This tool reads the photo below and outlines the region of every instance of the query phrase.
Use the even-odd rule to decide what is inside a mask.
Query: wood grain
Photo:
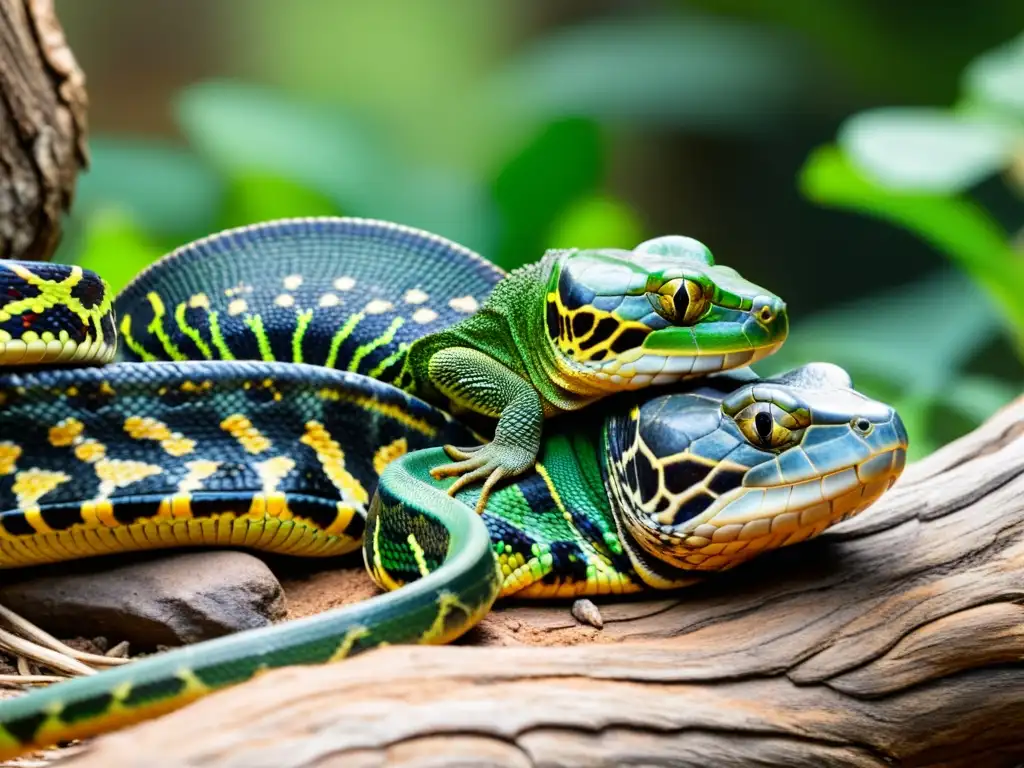
[[[968,436],[912,467],[879,505],[812,542],[767,555],[747,566],[666,598],[602,605],[605,629],[580,628],[565,605],[503,607],[460,647],[388,647],[330,667],[281,669],[162,718],[97,740],[66,764],[75,768],[138,766],[140,755],[159,755],[163,766],[291,767],[484,765],[861,766],[1012,766],[1024,762],[1024,405],[1023,398]]]
[[[49,260],[60,239],[62,214],[70,207],[78,172],[88,164],[86,141],[87,100],[84,77],[65,40],[51,0],[0,0],[0,259]]]

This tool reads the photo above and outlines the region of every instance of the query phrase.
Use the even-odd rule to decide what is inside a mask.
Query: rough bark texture
[[[1024,760],[1024,398],[975,432],[912,467],[879,506],[812,542],[777,552],[696,588],[664,598],[604,605],[605,629],[578,631],[566,605],[499,609],[470,640],[486,647],[396,647],[381,649],[330,667],[281,669],[157,720],[97,740],[66,764],[75,768],[135,766],[158,755],[161,766],[271,767],[492,765],[853,766],[1014,766]]]
[[[0,0],[0,258],[49,260],[60,240],[61,216],[71,204],[77,172],[87,165],[86,134],[86,95],[84,77],[66,43],[51,0]]]

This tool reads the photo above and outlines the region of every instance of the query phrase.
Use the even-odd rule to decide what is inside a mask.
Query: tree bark
[[[969,435],[913,466],[876,507],[811,542],[765,555],[746,566],[665,598],[603,604],[604,630],[577,627],[566,605],[502,607],[469,640],[485,647],[394,647],[381,649],[329,667],[281,669],[159,719],[97,740],[66,764],[75,768],[137,766],[142,755],[158,756],[161,766],[252,766],[488,765],[857,766],[1014,766],[1024,757],[1024,397]]]
[[[35,260],[50,259],[60,239],[62,214],[70,207],[78,171],[87,166],[86,127],[87,100],[84,76],[66,43],[51,0],[0,0],[0,258]]]

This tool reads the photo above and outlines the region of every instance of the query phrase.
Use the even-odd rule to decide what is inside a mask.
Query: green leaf
[[[1015,335],[1019,353],[1024,360],[1024,287],[1024,260],[1010,248],[1008,234],[980,207],[963,198],[901,192],[888,189],[863,177],[836,146],[825,146],[814,150],[801,171],[800,180],[802,190],[807,197],[821,204],[846,208],[875,216],[913,232],[946,255],[984,289],[1002,314],[1006,326]]]
[[[502,231],[496,259],[501,266],[510,269],[535,260],[541,255],[552,227],[568,206],[595,192],[604,174],[604,148],[600,130],[594,121],[582,119],[563,119],[547,124],[518,152],[502,167],[494,182],[493,193],[501,219]]]
[[[86,219],[82,247],[75,261],[82,267],[96,272],[106,279],[112,290],[116,292],[122,288],[140,271],[164,254],[164,249],[148,237],[140,226],[123,210],[111,207],[94,212]]]
[[[493,86],[502,105],[514,115],[542,120],[560,116],[587,116],[602,120],[611,120],[744,132],[762,132],[767,121],[787,118],[787,106],[806,82],[809,70],[793,46],[761,27],[694,15],[665,14],[661,15],[622,15],[588,24],[566,26],[525,50],[501,72]]]
[[[215,172],[191,152],[157,141],[108,136],[100,136],[90,140],[91,168],[78,181],[74,216],[88,218],[93,211],[113,207],[123,210],[140,226],[148,232],[167,235],[210,231],[223,193],[223,184]]]
[[[322,194],[290,180],[275,176],[257,173],[239,173],[230,180],[223,209],[218,223],[218,229],[240,226],[276,218],[304,216],[336,215],[340,212],[334,201]]]
[[[1014,143],[1022,138],[1004,124],[952,113],[946,110],[914,108],[887,108],[863,112],[847,120],[838,132],[838,143],[852,164],[868,179],[888,189],[934,193],[950,193],[962,191],[999,171],[1009,163]]]
[[[179,96],[176,111],[177,119],[192,145],[205,157],[229,175],[255,173],[282,178],[325,194],[346,207],[362,199],[364,193],[378,185],[394,183],[383,170],[386,166],[370,133],[349,116],[335,109],[289,98],[276,91],[233,82],[211,81],[185,89]]]
[[[1016,38],[978,57],[964,70],[962,87],[969,98],[999,108],[1024,119],[1024,33]]]
[[[632,249],[645,239],[642,226],[635,212],[624,202],[608,196],[594,195],[580,200],[568,207],[554,224],[547,243],[548,248],[613,248]]]

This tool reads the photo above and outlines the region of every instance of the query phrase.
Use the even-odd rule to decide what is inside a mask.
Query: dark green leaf
[[[539,258],[549,237],[550,229],[569,206],[596,191],[604,174],[603,142],[599,128],[593,121],[582,119],[564,119],[545,125],[500,171],[494,183],[494,195],[501,218],[502,233],[496,259],[501,266],[510,269]]]
[[[910,230],[945,254],[987,292],[989,297],[1002,313],[1006,326],[1014,335],[1023,360],[1024,358],[1024,261],[1010,247],[1008,234],[982,209],[971,201],[956,197],[904,193],[888,189],[864,178],[835,146],[825,146],[814,150],[802,170],[800,180],[804,194],[818,203],[846,208],[873,215]]]

